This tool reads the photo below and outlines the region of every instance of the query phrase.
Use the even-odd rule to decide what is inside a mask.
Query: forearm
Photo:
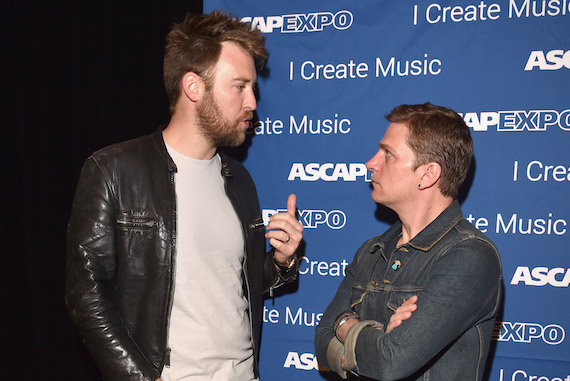
[[[350,302],[349,280],[345,277],[338,290],[335,296],[325,311],[315,330],[315,347],[317,359],[320,366],[333,370],[340,375],[345,378],[346,376],[345,372],[342,368],[341,361],[344,354],[344,344],[336,337],[334,328],[337,317],[344,312],[351,311]],[[348,325],[355,319],[350,319],[349,323],[344,323]]]

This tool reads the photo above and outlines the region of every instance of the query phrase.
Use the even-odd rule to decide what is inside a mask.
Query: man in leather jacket
[[[385,117],[391,122],[379,144],[379,150],[366,165],[372,173],[372,200],[396,211],[399,220],[382,235],[372,238],[363,244],[346,270],[345,278],[316,328],[315,337],[316,354],[320,365],[331,369],[345,378],[355,375],[380,380],[398,380],[477,381],[482,379],[497,314],[501,301],[502,273],[499,253],[491,240],[464,219],[456,197],[469,169],[473,151],[473,145],[469,130],[460,116],[452,110],[428,103],[421,105],[400,105]]]
[[[153,134],[102,149],[87,159],[81,172],[68,228],[66,279],[66,306],[87,347],[107,380],[253,380],[258,378],[258,355],[264,293],[297,278],[296,251],[302,239],[303,228],[296,217],[296,197],[290,194],[286,212],[273,215],[265,231],[254,183],[241,163],[217,150],[223,146],[237,146],[243,142],[255,109],[256,62],[261,65],[267,56],[262,35],[229,15],[216,11],[209,15],[189,17],[174,26],[167,38],[164,62],[164,78],[171,109],[171,121]],[[265,253],[266,237],[274,249]]]

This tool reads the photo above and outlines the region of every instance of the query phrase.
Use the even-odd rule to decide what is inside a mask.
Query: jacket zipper
[[[128,226],[133,227],[152,228],[157,226],[159,224],[155,221],[147,221],[135,219],[131,219],[133,220],[117,220],[117,225]]]
[[[165,335],[165,350],[164,367],[170,367],[171,348],[169,346],[169,333],[170,319],[173,303],[175,279],[175,265],[176,239],[176,230],[177,226],[176,221],[176,207],[174,210],[172,217],[173,230],[171,236],[172,241],[170,259],[170,271],[171,273],[168,294],[169,296],[165,313],[165,325],[164,329]],[[176,204],[175,182],[173,173],[169,173],[172,187],[174,204]]]

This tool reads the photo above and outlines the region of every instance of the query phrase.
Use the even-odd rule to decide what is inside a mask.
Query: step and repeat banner
[[[319,372],[313,345],[314,329],[342,279],[344,271],[359,246],[370,237],[383,233],[393,218],[370,199],[369,174],[363,164],[377,152],[379,142],[388,124],[383,117],[398,104],[429,102],[454,109],[463,116],[473,135],[475,150],[473,170],[460,200],[465,217],[494,241],[501,252],[504,269],[504,309],[496,326],[489,381],[570,381],[570,148],[570,1],[564,0],[457,1],[449,2],[417,1],[318,1],[205,0],[205,13],[218,8],[255,25],[265,34],[270,55],[264,76],[259,78],[260,97],[255,125],[244,162],[257,184],[264,219],[285,208],[288,193],[298,194],[299,218],[305,228],[305,254],[301,262],[299,287],[287,294],[266,301],[261,356],[261,378],[267,380],[331,380],[330,374]]]

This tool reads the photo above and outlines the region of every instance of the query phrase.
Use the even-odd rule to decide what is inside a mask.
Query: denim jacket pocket
[[[415,295],[419,295],[421,291],[420,287],[409,286],[411,287],[403,287],[393,291],[389,293],[387,304],[387,308],[395,312],[398,307],[399,307],[406,301]]]
[[[379,300],[382,296],[379,292],[379,283],[376,281],[372,281],[366,284],[358,284],[356,283],[352,285],[351,295],[351,299],[350,301],[352,309],[362,318],[369,320],[373,320],[378,319],[379,315],[378,307],[383,303]]]

